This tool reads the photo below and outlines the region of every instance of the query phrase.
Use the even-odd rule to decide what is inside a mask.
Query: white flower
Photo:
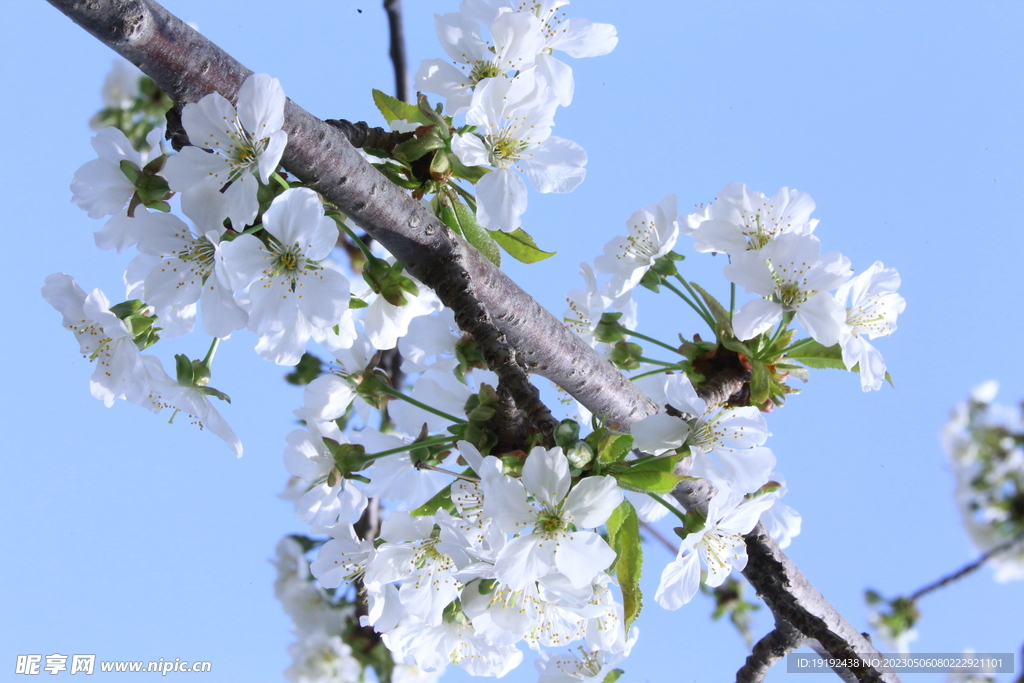
[[[401,338],[408,334],[410,325],[415,318],[429,315],[443,308],[441,302],[431,290],[404,271],[401,276],[408,277],[416,286],[419,294],[415,295],[404,291],[405,304],[398,306],[391,303],[382,295],[374,292],[365,281],[357,281],[355,295],[369,305],[363,311],[363,329],[366,337],[375,349],[386,350],[395,348]]]
[[[465,112],[471,105],[474,87],[487,78],[500,77],[503,81],[505,74],[530,68],[545,45],[540,22],[531,14],[506,12],[495,15],[488,25],[494,44],[483,39],[477,22],[461,13],[435,15],[435,23],[438,37],[445,51],[454,62],[455,67],[441,59],[423,60],[416,76],[417,89],[438,94],[447,98],[447,113],[452,116]]]
[[[319,435],[303,430],[295,430],[286,437],[287,444],[283,457],[286,469],[292,476],[300,479],[302,486],[296,481],[294,486],[304,493],[295,501],[297,517],[313,526],[331,526],[340,522],[353,523],[359,519],[368,502],[366,496],[350,482],[341,478],[332,485],[327,481],[335,465],[333,456]],[[344,436],[340,433],[331,435],[341,443],[348,443]]]
[[[747,250],[759,250],[784,233],[811,234],[819,221],[809,218],[815,207],[814,201],[805,193],[784,188],[770,199],[761,193],[751,190],[743,183],[733,183],[725,187],[711,205],[687,217],[687,227],[683,230],[696,239],[695,250],[702,252],[722,252],[734,255]]]
[[[447,485],[451,482],[451,477],[439,472],[417,468],[412,463],[409,452],[381,457],[364,473],[371,481],[365,488],[365,492],[368,497],[377,497],[390,501],[396,501],[396,510],[413,510],[425,503]],[[406,441],[391,434],[383,434],[368,427],[352,434],[352,442],[364,446],[368,455],[375,453],[406,447]],[[447,463],[455,459],[453,454],[443,462]]]
[[[318,195],[305,187],[287,190],[276,198],[263,216],[263,227],[270,237],[268,247],[254,235],[242,235],[221,247],[224,253],[225,267],[236,289],[248,287],[251,305],[248,328],[261,337],[256,353],[281,365],[293,365],[298,362],[315,328],[328,328],[338,323],[349,302],[349,282],[343,274],[320,263],[333,250],[337,237],[337,229],[332,219],[326,217]]]
[[[124,398],[134,403],[141,403],[148,391],[148,377],[138,348],[131,333],[122,320],[110,311],[110,303],[102,291],[96,289],[87,295],[71,276],[60,273],[47,276],[42,292],[43,298],[63,315],[63,326],[74,333],[80,345],[80,352],[87,358],[96,361],[97,365],[90,381],[91,394],[109,407],[119,398]]]
[[[294,663],[284,671],[285,679],[293,683],[318,683],[335,682],[340,683],[359,680],[363,673],[363,665],[353,656],[351,647],[342,640],[340,636],[321,633],[312,633],[302,637],[288,648]]]
[[[140,297],[155,308],[161,319],[172,309],[183,310],[198,303],[202,312],[204,332],[212,336],[222,338],[229,336],[235,330],[244,328],[247,323],[247,314],[235,301],[223,260],[223,250],[216,233],[212,231],[203,236],[196,237],[185,223],[172,214],[151,213],[137,218],[145,227],[140,233],[138,246],[140,254],[133,262],[137,267],[129,267],[129,296],[133,296],[134,286],[141,285]]]
[[[256,173],[265,185],[276,169],[287,143],[287,133],[283,131],[285,96],[278,80],[264,74],[251,74],[238,91],[238,109],[218,93],[208,94],[197,103],[187,103],[182,112],[182,123],[193,146],[185,147],[180,153],[169,158],[163,173],[172,189],[187,195],[200,185],[210,184],[223,193],[226,200],[225,216],[231,219],[232,227],[240,231],[256,217],[258,210]]]
[[[394,659],[408,663],[414,663],[427,672],[439,670],[450,663],[459,665],[472,675],[501,677],[517,666],[522,661],[522,653],[513,645],[498,646],[489,644],[481,637],[477,635],[470,624],[447,622],[435,627],[415,619],[406,619],[391,632],[381,635],[385,645],[396,655]]]
[[[744,287],[747,292],[767,297],[748,302],[732,319],[737,338],[747,340],[766,331],[781,320],[785,311],[794,311],[801,324],[814,339],[826,347],[839,342],[845,323],[845,315],[833,296],[827,291],[843,284],[852,273],[848,259],[835,251],[820,257],[820,242],[815,236],[793,233],[784,233],[761,249],[730,254],[732,261],[722,269],[729,280]]]
[[[153,356],[146,355],[142,357],[148,377],[148,395],[143,399],[132,401],[157,412],[164,408],[171,408],[193,418],[201,429],[207,429],[223,440],[226,444],[239,458],[243,455],[242,443],[228,423],[213,406],[207,394],[199,387],[183,385],[173,379],[165,372],[159,359]]]
[[[682,541],[677,558],[664,569],[655,598],[664,609],[674,610],[689,602],[699,589],[700,581],[699,557],[708,572],[704,583],[711,588],[722,584],[734,568],[741,571],[746,565],[747,553],[743,536],[751,531],[757,523],[760,514],[774,502],[773,498],[762,496],[749,501],[740,494],[722,488],[709,502],[706,525],[702,531],[690,534]]]
[[[840,338],[844,362],[849,370],[859,365],[862,387],[864,391],[880,389],[887,369],[881,355],[866,339],[890,335],[896,328],[896,317],[905,310],[905,301],[896,291],[901,284],[898,272],[892,268],[885,268],[881,261],[877,261],[869,268],[840,287],[836,294],[836,299],[840,306],[846,308],[846,322],[848,326]]]
[[[496,168],[477,182],[477,219],[481,226],[492,230],[513,231],[521,227],[520,217],[527,207],[526,185],[515,171],[524,172],[535,188],[542,193],[571,191],[583,181],[585,174],[586,152],[574,142],[550,135],[557,101],[552,99],[543,78],[528,70],[519,74],[515,79],[493,78],[480,83],[473,94],[472,106],[467,113],[467,123],[477,126],[477,133],[457,136],[453,139],[452,149],[466,165],[489,165]]]
[[[574,289],[567,294],[566,300],[569,307],[563,315],[564,322],[592,347],[601,350],[607,349],[608,345],[595,339],[595,333],[604,313],[609,311],[613,306],[623,313],[618,322],[628,329],[634,329],[637,322],[636,303],[628,294],[615,301],[609,294],[608,286],[599,289],[594,271],[588,263],[584,262],[580,264],[580,273],[586,284],[586,290]]]
[[[77,170],[71,183],[72,203],[87,212],[90,218],[111,217],[103,227],[94,233],[95,243],[99,249],[115,249],[119,252],[135,244],[144,228],[141,219],[149,213],[143,206],[134,207],[133,216],[129,216],[126,210],[137,188],[121,168],[121,162],[126,161],[140,171],[151,159],[160,155],[160,140],[163,135],[163,128],[156,128],[147,135],[147,142],[152,150],[148,152],[140,152],[134,149],[124,134],[117,128],[107,127],[98,131],[91,143],[99,158],[88,162]]]
[[[571,68],[550,54],[555,50],[560,50],[575,58],[600,56],[609,53],[617,44],[616,28],[610,24],[600,24],[576,17],[567,18],[561,8],[568,4],[567,0],[546,0],[539,2],[532,0],[462,0],[459,12],[487,25],[509,12],[535,15],[540,21],[543,44],[535,58],[538,69],[551,84],[562,106],[571,104],[574,86]]]
[[[140,95],[140,79],[145,76],[137,67],[126,60],[118,58],[113,60],[111,68],[104,80],[101,92],[104,109],[127,109],[133,106],[136,100]]]
[[[674,195],[666,195],[659,204],[649,204],[632,214],[627,223],[629,236],[616,238],[604,245],[604,254],[595,259],[596,272],[610,274],[609,291],[612,297],[617,298],[634,288],[657,259],[667,254],[674,246],[680,229],[676,219],[676,199]]]
[[[317,578],[324,588],[337,588],[343,583],[354,579],[364,573],[368,564],[376,556],[373,541],[361,539],[357,536],[351,523],[344,523],[329,528],[332,538],[320,548],[316,559],[310,565],[311,574]]]
[[[603,539],[594,532],[582,530],[603,524],[623,498],[614,478],[607,476],[587,477],[570,490],[569,461],[559,448],[548,450],[538,446],[532,450],[525,463],[521,482],[506,476],[484,479],[485,510],[505,532],[514,533],[532,525],[533,530],[510,541],[498,555],[494,570],[497,578],[515,590],[521,589],[551,572],[557,571],[567,577],[574,587],[586,586],[614,560],[615,554]],[[533,503],[528,502],[527,493],[533,496]]]
[[[469,386],[461,382],[454,376],[453,371],[458,362],[454,359],[447,359],[438,362],[432,366],[417,379],[408,395],[413,399],[458,418],[465,418],[465,403],[473,393]],[[400,429],[409,434],[418,434],[425,423],[429,432],[442,432],[450,425],[452,421],[404,401],[396,400],[389,403],[388,412]]]

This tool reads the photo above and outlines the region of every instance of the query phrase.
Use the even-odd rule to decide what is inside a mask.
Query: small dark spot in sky
[[[362,10],[361,9],[357,9],[357,12],[361,14],[362,12]]]

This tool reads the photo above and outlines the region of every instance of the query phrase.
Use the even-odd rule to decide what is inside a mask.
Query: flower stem
[[[656,370],[651,370],[629,378],[631,382],[642,378],[653,375],[660,374],[665,371],[658,369]]]
[[[209,369],[213,361],[220,342],[220,338],[214,337],[207,353],[202,362],[202,365]]]
[[[814,342],[813,338],[807,337],[809,338],[802,339],[794,343],[790,346],[782,351],[782,354],[789,354],[795,351],[800,350]]]
[[[666,343],[632,330],[622,327],[623,331],[627,334],[658,345],[668,350],[676,353],[680,353],[678,348],[673,347]]]
[[[666,280],[661,283],[671,291],[677,294],[686,303],[697,312],[697,313],[709,326],[712,330],[716,329],[712,318],[699,306],[693,301],[682,291]]]
[[[456,437],[445,435],[440,435],[433,437],[429,437],[423,440],[385,451],[365,455],[361,460],[367,462],[391,455],[402,453],[421,447],[431,446],[449,443],[454,443]]]
[[[683,513],[676,507],[672,505],[659,495],[652,492],[647,492],[648,495],[670,511],[673,514],[682,522],[685,527],[687,521]]]
[[[481,482],[480,478],[470,476],[461,474],[448,470],[421,462],[419,462],[414,466],[418,469],[424,469],[441,473],[456,477],[456,478],[475,482]]]
[[[433,414],[441,417],[455,423],[465,423],[466,420],[451,415],[430,406],[408,396],[399,391],[382,384],[378,390],[393,397],[411,404]]]
[[[375,258],[363,241],[355,233],[341,218],[342,215],[336,211],[329,210],[324,213],[335,220],[336,224],[340,226],[346,233],[350,239],[354,242],[363,254],[367,261],[371,260]]]
[[[783,316],[775,332],[769,341],[764,347],[765,351],[771,348],[782,334],[787,330],[795,314],[791,311],[785,311]]]
[[[698,294],[692,287],[687,280],[677,273],[676,272],[675,277],[682,284],[708,317],[712,322],[714,319],[709,309],[703,300],[703,297]]]
[[[729,311],[730,321],[731,323],[734,313],[735,309],[736,291],[736,287],[735,283],[730,283],[730,306]]]
[[[678,368],[678,364],[645,357],[646,356],[638,356],[637,360],[644,362],[669,368]]]
[[[292,189],[288,183],[279,173],[276,172],[272,174],[271,178],[284,188],[285,190]]]

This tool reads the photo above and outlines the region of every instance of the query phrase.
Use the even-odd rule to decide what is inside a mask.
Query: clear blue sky
[[[954,509],[951,478],[937,435],[951,407],[983,379],[1000,378],[1003,403],[1024,399],[1022,246],[1024,5],[1014,2],[622,2],[577,0],[573,14],[617,25],[621,43],[609,57],[575,61],[576,100],[558,115],[557,134],[580,143],[590,155],[587,180],[569,196],[531,196],[525,226],[556,257],[539,265],[508,269],[539,300],[560,315],[580,261],[593,259],[636,208],[675,192],[682,210],[710,200],[726,183],[740,181],[769,194],[786,185],[811,193],[825,250],[841,250],[859,270],[879,259],[902,272],[907,309],[894,336],[879,343],[897,386],[863,395],[853,375],[822,370],[787,407],[768,416],[773,448],[792,489],[786,501],[804,515],[804,531],[788,552],[819,589],[859,628],[868,628],[861,592],[869,586],[888,594],[909,592],[975,557]],[[116,296],[126,258],[94,249],[91,232],[100,226],[69,202],[71,174],[93,155],[87,121],[99,106],[99,87],[114,55],[42,0],[24,0],[5,6],[7,33],[1,45],[2,179],[7,217],[4,316],[0,475],[0,670],[12,671],[16,654],[96,654],[99,658],[212,660],[215,681],[275,681],[288,662],[289,623],[272,594],[270,557],[280,536],[303,529],[288,504],[275,498],[286,478],[280,456],[301,392],[282,383],[282,370],[255,358],[249,333],[236,334],[219,355],[216,385],[238,399],[225,413],[245,443],[246,455],[238,461],[214,437],[124,404],[107,410],[87,392],[90,367],[39,292],[46,274],[62,271]],[[298,0],[292,3],[168,0],[167,5],[252,69],[277,76],[289,96],[318,116],[377,122],[369,89],[392,89],[383,13],[375,0]],[[699,598],[676,614],[660,611],[652,597],[666,553],[652,545],[646,574],[649,599],[625,681],[727,681],[747,654],[730,625],[709,622],[710,602]],[[1024,636],[1024,583],[999,585],[986,570],[923,601],[917,652],[1019,652]],[[410,61],[442,56],[430,14],[457,10],[457,1],[405,2]],[[696,318],[649,297],[641,299],[641,327],[664,338],[701,331]],[[692,253],[687,237],[679,242],[691,277],[713,291],[727,292],[717,259]],[[764,609],[754,617],[758,636],[771,627]],[[536,680],[528,665],[506,680]],[[161,344],[165,364],[179,347]],[[201,356],[200,339],[187,349]]]

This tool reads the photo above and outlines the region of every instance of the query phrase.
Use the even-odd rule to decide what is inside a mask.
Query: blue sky
[[[786,185],[813,196],[824,250],[846,253],[859,271],[879,259],[902,273],[907,309],[894,336],[879,342],[897,386],[866,395],[850,374],[819,370],[801,395],[768,417],[772,446],[792,490],[785,501],[804,514],[804,532],[787,551],[816,586],[860,629],[868,628],[863,589],[906,594],[975,557],[953,506],[951,477],[937,435],[951,408],[982,380],[1000,378],[1006,404],[1024,398],[1020,204],[1024,185],[1022,4],[1009,2],[748,2],[628,3],[577,0],[573,14],[617,25],[621,43],[610,56],[575,61],[576,99],[558,115],[556,134],[581,143],[589,155],[587,180],[569,196],[531,194],[524,225],[556,257],[535,266],[508,265],[510,274],[554,313],[563,312],[565,292],[580,285],[578,263],[595,258],[636,208],[674,192],[682,211],[711,200],[726,183],[740,181],[769,195]],[[288,663],[289,623],[272,595],[270,558],[280,536],[304,529],[277,495],[287,478],[279,458],[301,394],[281,381],[282,370],[255,358],[249,333],[238,334],[219,352],[216,385],[237,399],[226,413],[247,447],[239,461],[212,436],[123,404],[107,410],[87,392],[90,367],[39,292],[46,274],[68,271],[86,288],[117,292],[126,258],[94,249],[91,232],[100,226],[69,202],[71,175],[93,155],[87,121],[99,106],[99,87],[114,55],[42,0],[5,7],[10,32],[2,44],[2,180],[7,212],[3,355],[6,377],[0,421],[5,446],[0,457],[0,583],[7,587],[0,612],[0,668],[13,667],[16,654],[97,654],[98,658],[212,660],[217,681],[273,680]],[[293,3],[168,1],[166,5],[252,69],[277,76],[288,95],[317,116],[378,122],[369,89],[392,89],[383,12],[370,0],[298,0]],[[700,598],[675,614],[659,610],[652,595],[668,553],[651,545],[644,579],[649,598],[625,681],[728,679],[745,658],[745,646],[729,625],[709,622],[710,604]],[[987,569],[923,601],[917,652],[1019,652],[1023,641],[1024,585],[996,585]],[[430,15],[458,9],[450,2],[405,2],[410,64],[442,55]],[[664,339],[702,331],[696,318],[669,301],[640,297],[641,329]],[[727,293],[719,259],[694,253],[682,237],[686,274],[713,292]],[[202,355],[200,339],[159,347],[166,364],[179,349]],[[536,674],[526,665],[506,680],[533,681]],[[758,636],[771,627],[764,609],[754,617]]]

